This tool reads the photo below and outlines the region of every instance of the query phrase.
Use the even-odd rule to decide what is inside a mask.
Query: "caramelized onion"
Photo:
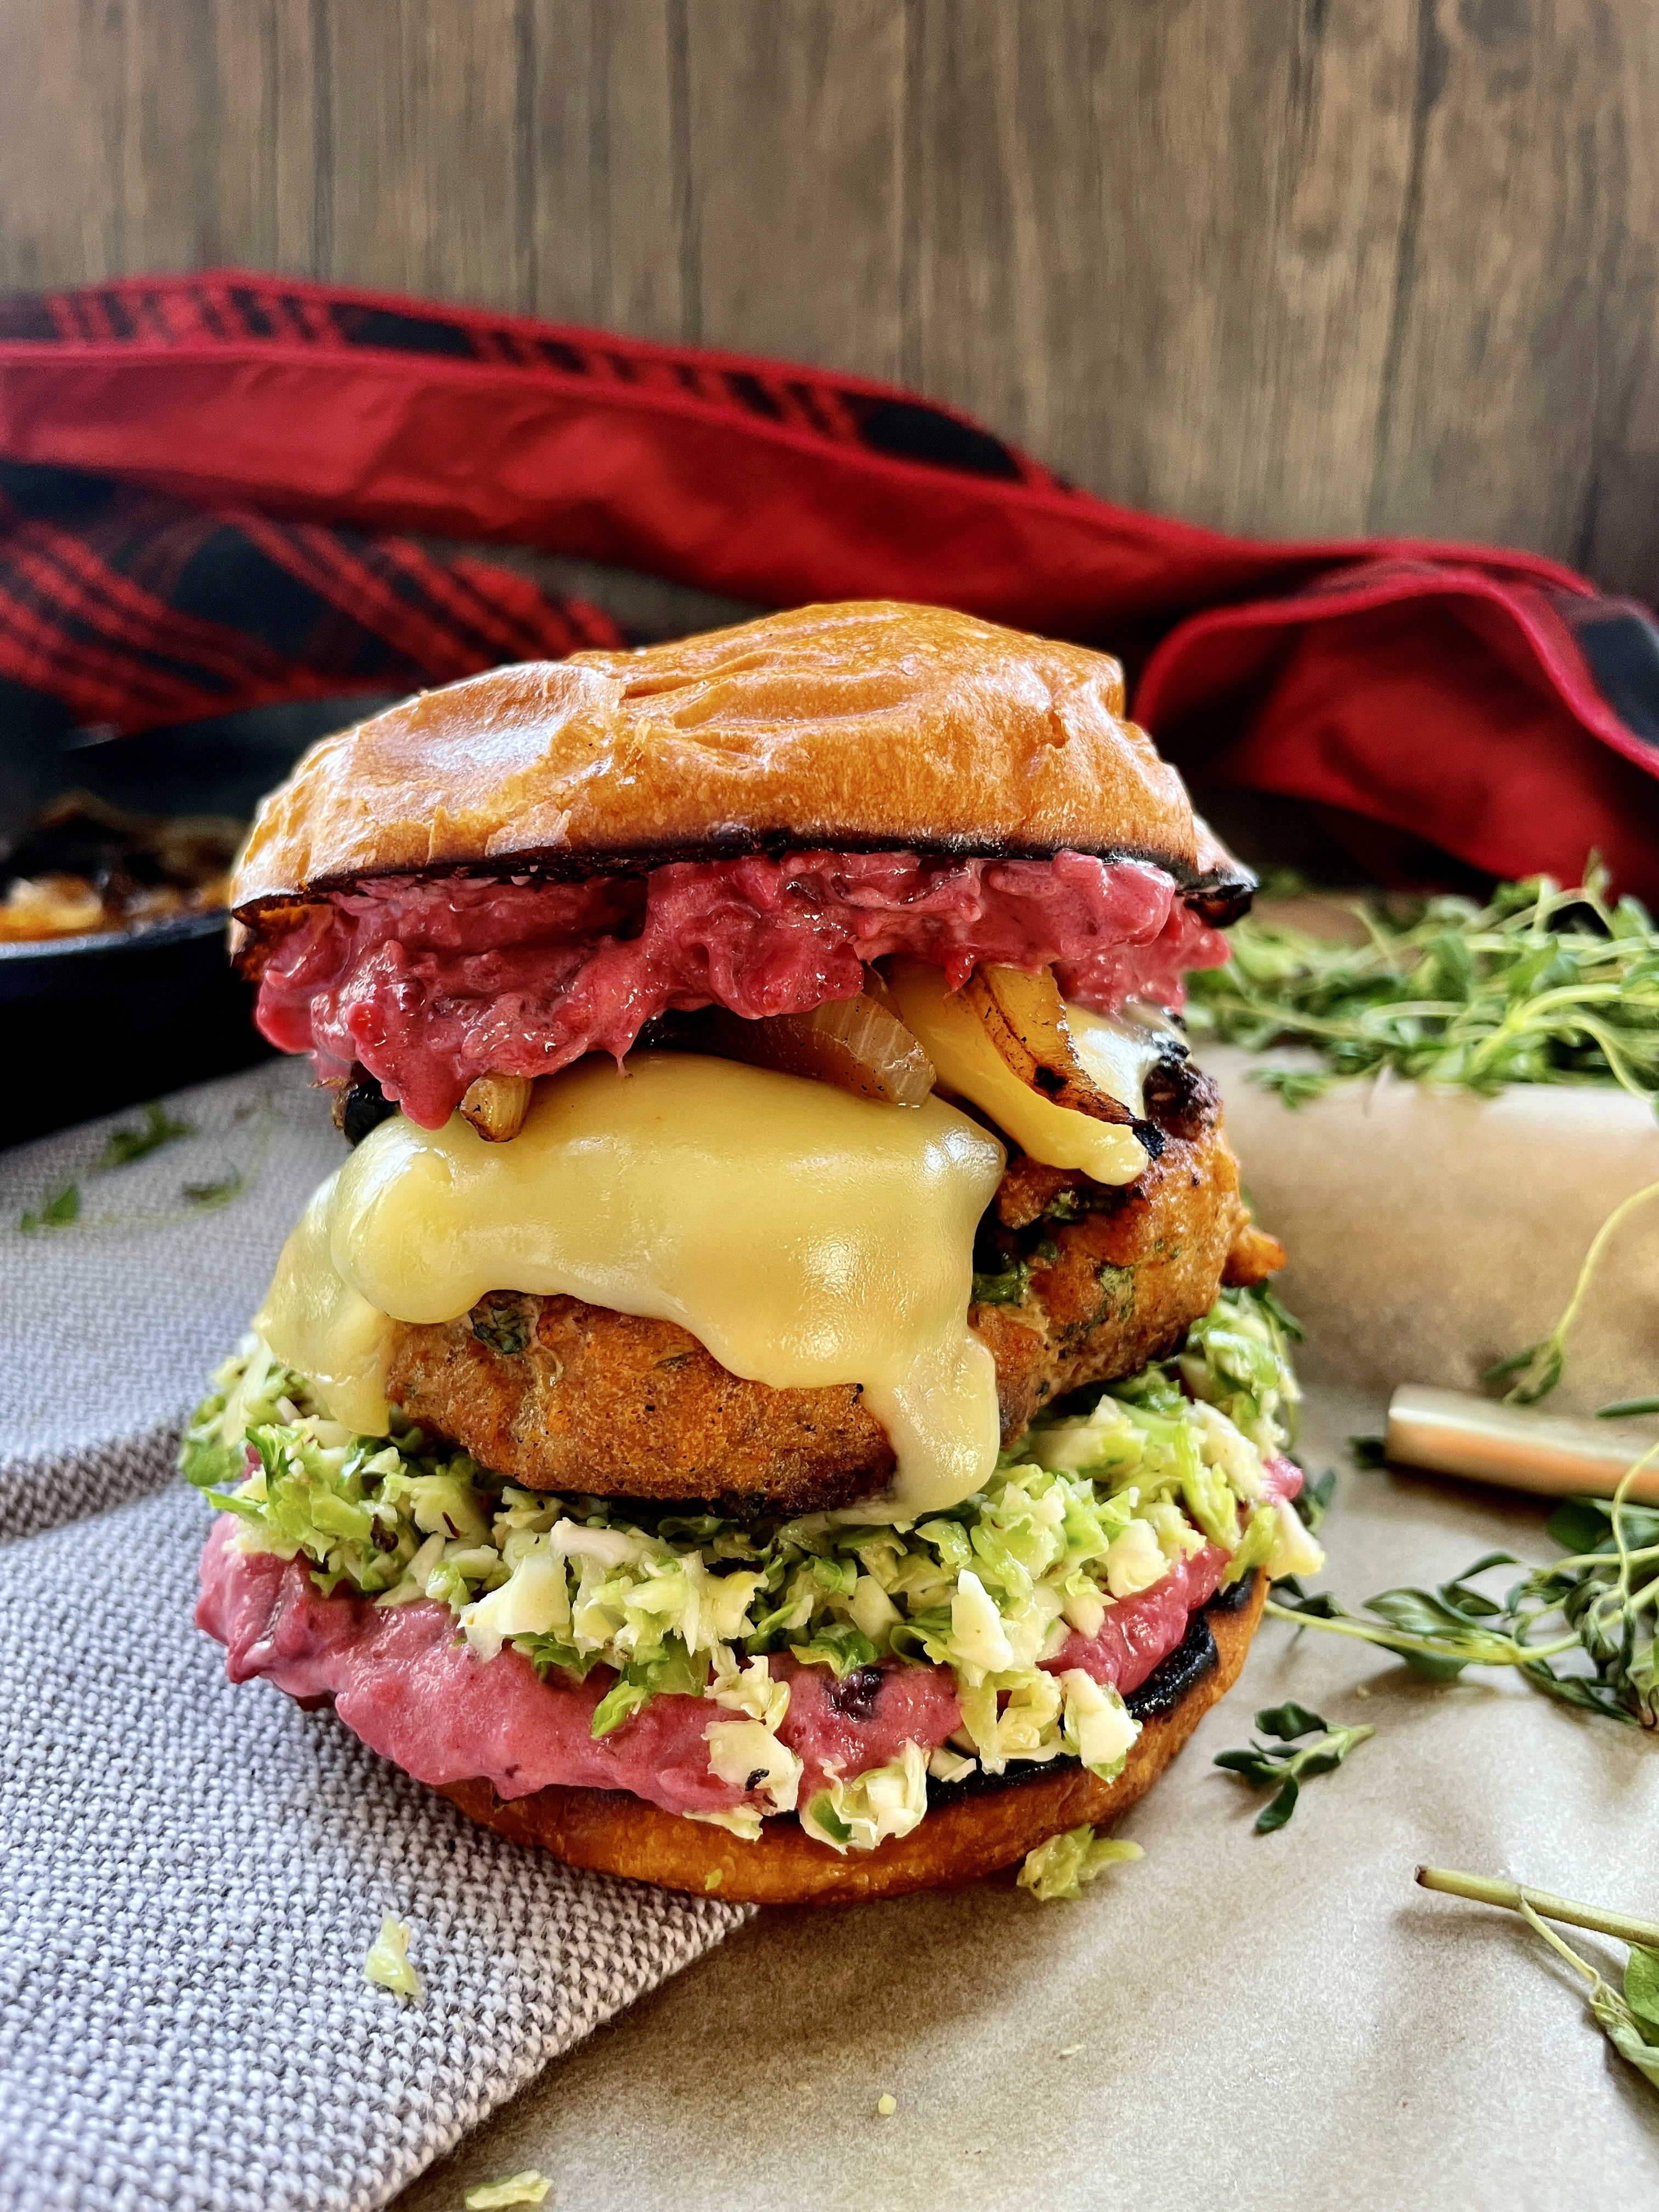
[[[507,1142],[520,1133],[531,1101],[532,1085],[531,1079],[491,1072],[471,1083],[458,1109],[483,1139],[491,1142]]]
[[[1008,966],[977,966],[963,988],[963,997],[979,1018],[988,1038],[1012,1073],[1025,1085],[1062,1109],[1079,1112],[1105,1122],[1137,1127],[1139,1118],[1131,1109],[1103,1090],[1089,1073],[1077,1056],[1058,983],[1047,966],[1030,975]]]
[[[720,1009],[710,1019],[713,1048],[722,1055],[788,1073],[817,1079],[884,1103],[919,1107],[929,1096],[935,1082],[933,1067],[917,1040],[888,1006],[869,994],[828,1002],[803,1013],[749,1021]]]

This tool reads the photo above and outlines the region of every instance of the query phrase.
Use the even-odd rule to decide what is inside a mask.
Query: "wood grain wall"
[[[1656,0],[0,0],[0,285],[38,287],[127,270],[244,262],[796,356],[902,380],[963,405],[1102,494],[1237,529],[1273,533],[1407,531],[1499,539],[1562,555],[1613,585],[1659,599],[1659,13]]]

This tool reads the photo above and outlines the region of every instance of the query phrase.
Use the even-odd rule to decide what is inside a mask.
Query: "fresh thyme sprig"
[[[1659,1108],[1659,928],[1635,898],[1609,902],[1607,872],[1592,863],[1581,886],[1564,890],[1546,877],[1498,886],[1486,906],[1454,896],[1407,900],[1320,894],[1323,904],[1342,908],[1364,933],[1362,943],[1342,943],[1267,919],[1247,918],[1234,928],[1227,965],[1190,977],[1188,1018],[1194,1030],[1256,1050],[1291,1042],[1315,1048],[1325,1063],[1322,1069],[1261,1071],[1257,1078],[1294,1107],[1344,1081],[1392,1071],[1412,1079],[1491,1093],[1507,1083],[1617,1084]]]
[[[1589,1983],[1589,2002],[1595,2018],[1615,2048],[1651,2084],[1659,2088],[1659,1925],[1497,1880],[1451,1870],[1419,1867],[1414,1878],[1425,1888],[1517,1911],[1548,1945]],[[1597,1969],[1545,1924],[1547,1917],[1613,1936],[1630,1946],[1621,1993],[1610,1987]]]
[[[1272,1833],[1287,1824],[1295,1811],[1302,1782],[1335,1770],[1355,1747],[1376,1733],[1373,1726],[1333,1728],[1319,1715],[1293,1701],[1257,1711],[1254,1724],[1262,1734],[1279,1740],[1268,1746],[1254,1740],[1249,1747],[1218,1753],[1213,1764],[1237,1774],[1257,1788],[1276,1787],[1276,1795],[1257,1816],[1253,1829],[1258,1834]]]
[[[1547,1565],[1530,1566],[1507,1552],[1492,1552],[1434,1590],[1408,1588],[1386,1591],[1365,1601],[1369,1620],[1350,1613],[1330,1593],[1306,1594],[1292,1577],[1277,1583],[1265,1610],[1277,1619],[1374,1644],[1399,1655],[1415,1670],[1435,1680],[1451,1680],[1469,1666],[1513,1667],[1541,1692],[1595,1714],[1651,1728],[1659,1726],[1659,1510],[1631,1506],[1627,1496],[1632,1480],[1659,1453],[1656,1444],[1627,1471],[1612,1500],[1570,1499],[1552,1516],[1547,1531],[1569,1555]],[[1500,1599],[1479,1588],[1480,1579],[1502,1565],[1527,1568]],[[1571,1655],[1588,1663],[1568,1671],[1555,1664]]]

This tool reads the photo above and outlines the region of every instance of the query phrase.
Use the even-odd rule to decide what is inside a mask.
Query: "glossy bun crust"
[[[871,1852],[836,1853],[809,1838],[793,1818],[769,1820],[759,1843],[744,1843],[717,1826],[678,1817],[620,1792],[556,1787],[504,1802],[483,1779],[451,1784],[443,1790],[467,1815],[520,1843],[540,1845],[571,1864],[732,1902],[775,1905],[856,1902],[921,1888],[963,1884],[1012,1866],[1043,1840],[1079,1825],[1113,1820],[1146,1792],[1240,1673],[1266,1600],[1267,1577],[1258,1574],[1250,1600],[1234,1612],[1211,1610],[1207,1615],[1219,1663],[1192,1686],[1170,1712],[1148,1717],[1118,1778],[1106,1784],[1073,1763],[1046,1778],[966,1796],[932,1811],[916,1830]]]
[[[1125,714],[1121,669],[1110,657],[935,608],[877,600],[808,607],[635,652],[583,652],[563,662],[511,665],[415,697],[314,746],[261,807],[233,879],[231,904],[242,923],[368,877],[453,868],[574,877],[761,848],[901,849],[1044,856],[1061,848],[1155,859],[1187,887],[1229,904],[1241,873],[1195,822],[1181,779]]]

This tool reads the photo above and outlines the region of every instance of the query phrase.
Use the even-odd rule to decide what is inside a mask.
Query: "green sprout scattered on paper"
[[[1302,1783],[1336,1770],[1356,1747],[1376,1733],[1373,1726],[1332,1727],[1322,1717],[1290,1700],[1280,1706],[1258,1711],[1254,1720],[1256,1729],[1277,1741],[1268,1746],[1254,1740],[1249,1747],[1217,1754],[1213,1765],[1236,1773],[1256,1788],[1276,1788],[1276,1794],[1253,1823],[1255,1833],[1268,1834],[1285,1826],[1295,1812]]]
[[[1269,1615],[1296,1626],[1352,1638],[1394,1652],[1419,1674],[1438,1681],[1454,1679],[1468,1667],[1513,1667],[1541,1693],[1607,1718],[1659,1727],[1659,1511],[1628,1504],[1632,1480],[1659,1455],[1657,1443],[1627,1470],[1612,1499],[1570,1498],[1552,1516],[1547,1531],[1569,1554],[1548,1565],[1531,1566],[1508,1552],[1491,1552],[1433,1590],[1404,1587],[1367,1600],[1364,1618],[1350,1613],[1331,1593],[1306,1594],[1293,1577],[1277,1582],[1264,1609]],[[1482,1578],[1501,1567],[1522,1567],[1523,1575],[1499,1596],[1480,1588]],[[1579,1662],[1568,1670],[1554,1662],[1569,1658]]]
[[[1524,1348],[1486,1370],[1481,1379],[1490,1386],[1514,1376],[1504,1402],[1522,1405],[1535,1404],[1552,1393],[1562,1379],[1566,1363],[1568,1338],[1579,1316],[1594,1275],[1609,1243],[1631,1214],[1659,1194],[1659,1182],[1654,1182],[1629,1195],[1609,1213],[1591,1241],[1567,1304],[1548,1338]],[[1659,1398],[1621,1401],[1599,1409],[1600,1418],[1621,1418],[1659,1410]]]

